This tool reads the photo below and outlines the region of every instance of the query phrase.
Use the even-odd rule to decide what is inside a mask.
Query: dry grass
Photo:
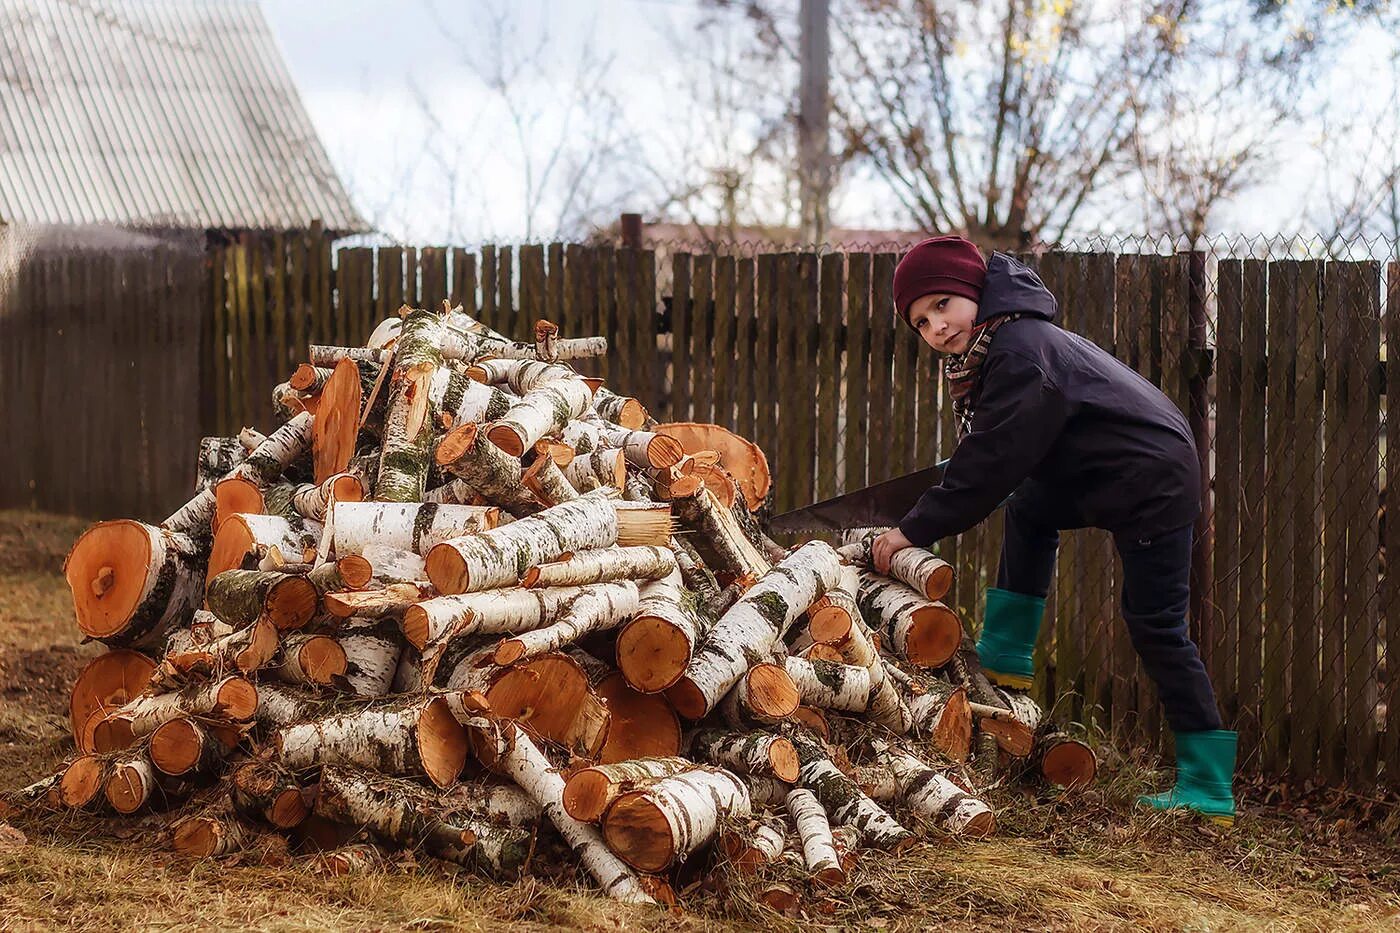
[[[593,896],[570,880],[524,880],[509,886],[494,885],[411,859],[382,874],[334,879],[321,877],[276,848],[223,863],[176,860],[165,848],[159,815],[137,824],[87,817],[18,820],[29,842],[14,846],[0,833],[0,929],[235,928],[254,930],[456,930],[578,928],[604,930],[699,930],[816,925],[832,929],[1032,929],[1267,930],[1400,929],[1400,810],[1393,801],[1295,791],[1288,806],[1258,804],[1290,790],[1257,784],[1246,790],[1247,810],[1229,832],[1187,817],[1142,814],[1129,802],[1154,776],[1146,756],[1118,756],[1105,744],[1103,779],[1091,792],[1066,799],[1012,790],[994,796],[1002,824],[996,839],[968,844],[930,833],[930,842],[894,858],[867,853],[849,886],[812,908],[804,923],[781,918],[758,906],[741,881],[722,894],[687,891],[684,916],[621,907]],[[0,511],[0,789],[36,779],[68,752],[66,687],[95,648],[78,644],[61,575],[61,560],[82,521]]]

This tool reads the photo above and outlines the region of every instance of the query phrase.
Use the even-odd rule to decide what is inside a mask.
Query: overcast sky
[[[473,241],[548,236],[552,231],[524,227],[524,177],[505,113],[483,106],[484,85],[468,63],[489,61],[482,23],[471,0],[336,0],[260,0],[296,83],[333,161],[365,215],[388,234],[407,241]],[[552,38],[550,64],[528,90],[547,116],[549,104],[565,95],[583,49],[612,58],[609,83],[620,98],[624,123],[643,137],[664,132],[686,102],[677,98],[680,82],[668,33],[684,32],[698,13],[695,0],[514,0],[521,42],[537,39],[545,29]],[[1320,171],[1317,132],[1301,133],[1282,153],[1275,182],[1257,187],[1219,215],[1218,226],[1231,232],[1293,232],[1305,226],[1304,200],[1315,194]],[[1343,110],[1385,96],[1374,80],[1392,38],[1372,33],[1355,46],[1321,88]],[[847,195],[838,205],[836,222],[854,226],[881,223],[878,198]],[[448,159],[466,177],[449,186],[444,179]],[[639,179],[637,209],[648,210],[651,196]],[[554,127],[547,118],[534,136],[548,145]]]

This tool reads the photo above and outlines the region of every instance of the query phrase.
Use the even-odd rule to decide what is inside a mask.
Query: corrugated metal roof
[[[253,0],[0,0],[0,223],[111,224],[157,227],[293,229],[320,218],[329,230],[352,232],[367,229],[335,172],[303,106],[262,13]]]

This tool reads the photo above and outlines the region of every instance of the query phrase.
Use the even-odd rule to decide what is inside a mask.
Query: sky
[[[517,97],[533,123],[525,135],[535,154],[525,160],[509,114],[495,103],[483,80],[496,62],[491,28],[473,0],[335,0],[260,0],[296,84],[333,161],[365,217],[391,237],[412,242],[475,242],[549,237],[560,205],[545,198],[532,205],[524,164],[541,176],[559,139],[587,131],[589,114],[569,110],[570,95],[580,79],[579,59],[607,60],[607,87],[617,98],[613,144],[624,139],[655,140],[664,159],[666,140],[691,107],[671,38],[692,28],[700,4],[695,0],[513,0],[513,48],[543,47],[540,61],[520,76]],[[1217,216],[1217,227],[1234,233],[1305,230],[1324,169],[1316,126],[1288,138],[1269,181],[1246,192]],[[1338,111],[1366,105],[1386,96],[1374,78],[1392,37],[1367,33],[1315,89]],[[834,221],[850,227],[882,222],[889,203],[857,179],[838,201]],[[647,211],[656,193],[639,171],[633,188],[609,193],[617,206]],[[553,181],[569,167],[555,164]]]

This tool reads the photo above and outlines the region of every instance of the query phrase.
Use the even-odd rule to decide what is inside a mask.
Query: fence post
[[[1207,346],[1207,257],[1205,251],[1191,250],[1188,256],[1188,329],[1185,368],[1187,379],[1188,418],[1198,456],[1202,507],[1195,524],[1190,577],[1190,603],[1191,633],[1200,651],[1204,663],[1210,669],[1208,654],[1215,642],[1215,619],[1209,608],[1214,606],[1212,567],[1213,538],[1212,521],[1213,499],[1210,482],[1211,438],[1209,415],[1208,385],[1212,367],[1212,358]]]
[[[637,213],[621,213],[620,221],[621,244],[623,248],[634,249],[638,250],[642,249],[643,231],[642,216]]]

